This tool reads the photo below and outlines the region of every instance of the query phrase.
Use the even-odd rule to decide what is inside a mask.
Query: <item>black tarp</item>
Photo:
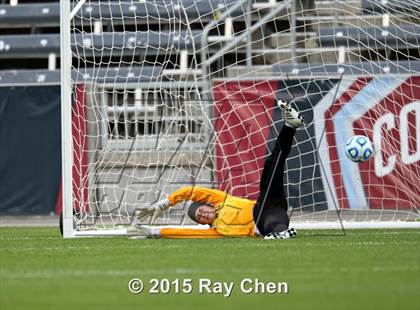
[[[54,212],[59,188],[61,169],[60,103],[60,86],[37,87],[0,87],[0,214],[43,214]]]

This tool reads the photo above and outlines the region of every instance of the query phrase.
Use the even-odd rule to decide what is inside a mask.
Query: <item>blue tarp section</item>
[[[0,214],[43,214],[54,212],[58,193],[61,170],[61,146],[60,123],[60,86],[47,86],[45,87],[0,87]]]

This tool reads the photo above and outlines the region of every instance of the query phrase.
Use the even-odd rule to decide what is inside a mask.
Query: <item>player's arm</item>
[[[189,187],[184,187],[172,193],[166,198],[155,203],[149,207],[136,210],[136,215],[138,220],[143,221],[151,217],[153,222],[172,206],[174,206],[178,203],[190,200],[195,202],[199,202],[208,203],[212,205],[220,205],[225,201],[227,194],[221,191],[197,186],[191,186]]]
[[[190,186],[188,187],[184,187],[172,193],[168,196],[168,200],[171,206],[173,206],[181,202],[191,200],[189,201],[208,203],[214,205],[218,205],[224,202],[228,194],[222,191],[198,186]]]
[[[219,233],[215,228],[202,229],[186,228],[173,228],[157,227],[145,225],[139,225],[137,226],[128,228],[127,232],[131,233],[136,236],[140,236],[146,238],[182,238],[186,239],[199,238],[221,238],[225,236]]]
[[[222,234],[218,233],[216,229],[214,228],[203,229],[181,228],[161,228],[160,231],[160,236],[158,237],[165,238],[185,238],[189,239],[196,238],[221,238],[225,237]]]

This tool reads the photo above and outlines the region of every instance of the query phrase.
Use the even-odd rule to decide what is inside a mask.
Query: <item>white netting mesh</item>
[[[338,221],[337,207],[345,220],[360,221],[418,220],[420,160],[419,130],[420,122],[420,26],[417,0],[395,1],[354,0],[340,1],[249,1],[227,0],[87,1],[77,10],[72,22],[73,85],[73,141],[74,145],[73,196],[77,229],[89,228],[102,229],[131,223],[135,208],[147,206],[182,186],[197,185],[221,189],[233,195],[255,200],[258,196],[259,180],[264,162],[283,123],[280,111],[275,105],[276,98],[288,101],[304,114],[308,125],[297,132],[295,143],[287,163],[285,185],[294,221]],[[343,158],[344,143],[353,133],[366,135],[375,143],[376,157],[367,163],[356,165]],[[187,224],[183,204],[173,209],[158,224]]]

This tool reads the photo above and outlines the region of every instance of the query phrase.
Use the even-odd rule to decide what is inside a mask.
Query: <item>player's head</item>
[[[216,213],[214,208],[210,205],[204,203],[198,202],[193,202],[190,206],[188,210],[188,216],[194,221],[201,224],[207,224],[211,225],[214,221],[216,217]]]

